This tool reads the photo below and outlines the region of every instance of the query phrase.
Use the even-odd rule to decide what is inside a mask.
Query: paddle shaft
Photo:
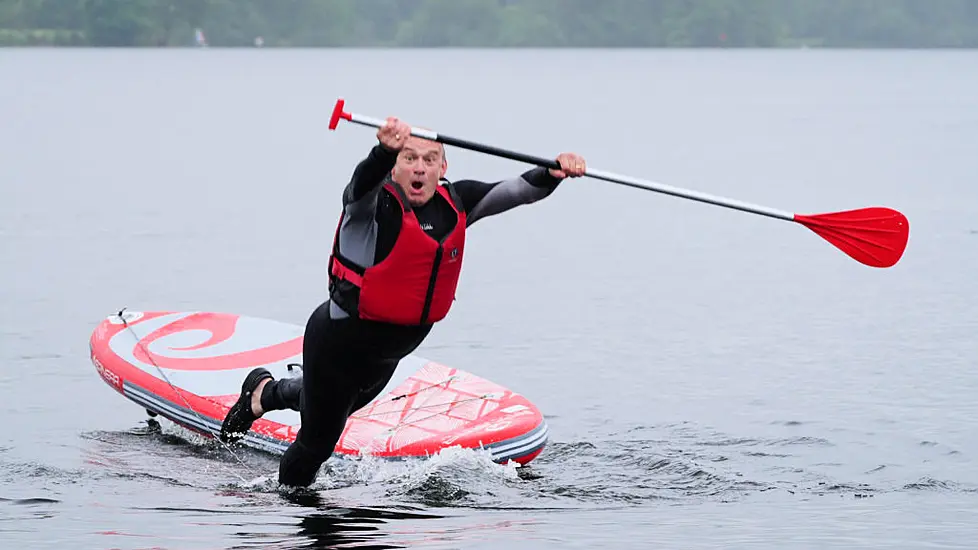
[[[788,221],[796,221],[793,213],[745,202],[700,192],[689,190],[600,170],[588,169],[584,175],[597,179],[646,190],[725,207]],[[560,169],[560,165],[554,160],[521,153],[445,135],[433,131],[411,127],[411,135],[453,146],[512,160],[554,169]],[[385,125],[386,121],[354,113],[343,113],[342,118],[361,125],[379,128]]]

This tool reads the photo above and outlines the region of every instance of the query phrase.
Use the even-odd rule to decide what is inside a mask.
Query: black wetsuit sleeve
[[[368,154],[356,167],[350,180],[343,193],[343,207],[359,202],[375,204],[377,195],[383,181],[393,168],[397,158],[397,152],[389,150],[379,143],[370,150]]]
[[[474,180],[462,180],[453,182],[467,216],[467,227],[480,219],[501,213],[521,205],[531,204],[550,195],[562,180],[551,175],[547,168],[539,167],[525,172],[517,177],[490,183]]]

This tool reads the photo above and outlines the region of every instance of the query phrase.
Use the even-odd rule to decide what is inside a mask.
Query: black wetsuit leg
[[[260,397],[260,402],[262,410],[266,412],[276,410],[290,409],[296,411],[300,410],[301,395],[303,382],[302,377],[297,377],[280,379],[267,382]]]
[[[348,318],[334,320],[329,317],[329,302],[325,302],[314,311],[307,323],[304,337],[302,379],[285,379],[277,383],[278,388],[268,394],[269,405],[294,404],[297,400],[302,422],[295,440],[280,461],[279,483],[291,486],[308,486],[314,481],[320,467],[332,454],[349,416],[379,394],[392,376],[400,360],[417,348],[430,331],[430,327],[403,327]],[[263,391],[263,409],[266,395]]]
[[[300,373],[301,376],[271,380],[264,386],[260,400],[262,410],[266,412],[276,410],[289,409],[300,412],[304,378]],[[389,373],[377,380],[375,385],[364,390],[358,389],[358,396],[351,409],[350,414],[360,409],[372,400],[383,388],[389,380],[395,370],[400,357],[393,359],[387,360],[387,364],[382,364],[385,360],[381,359],[376,361],[376,371]],[[337,324],[343,325],[345,320],[324,320],[320,317],[328,314],[327,306],[321,306],[314,315],[315,319],[310,324],[318,325],[326,322],[335,328]],[[311,356],[312,350],[304,350],[304,357]]]

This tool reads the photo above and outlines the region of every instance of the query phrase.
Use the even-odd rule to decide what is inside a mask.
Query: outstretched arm
[[[541,167],[535,168],[525,172],[518,177],[490,183],[472,180],[462,180],[454,183],[467,214],[467,227],[480,219],[507,211],[518,206],[533,203],[550,195],[565,177],[578,177],[586,171],[585,163],[579,156],[564,152],[557,158],[564,170],[551,170]]]
[[[550,195],[562,180],[552,175],[544,168],[536,168],[523,173],[517,177],[490,183],[473,180],[462,180],[453,183],[466,210],[467,226],[471,225],[480,219],[507,211],[519,206],[533,203]]]

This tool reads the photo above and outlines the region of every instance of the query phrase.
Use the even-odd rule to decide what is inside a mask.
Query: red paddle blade
[[[907,245],[909,233],[909,222],[903,214],[892,209],[881,207],[871,207],[847,211],[810,215],[795,214],[794,221],[801,223],[857,261],[873,267],[885,268],[895,265],[902,256]]]

